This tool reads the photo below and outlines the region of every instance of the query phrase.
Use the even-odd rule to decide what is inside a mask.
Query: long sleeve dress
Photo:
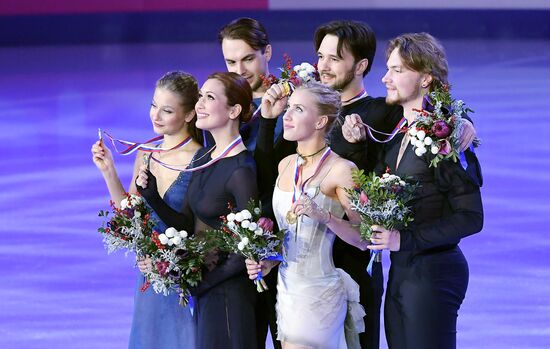
[[[253,284],[247,276],[244,258],[238,255],[218,253],[213,258],[216,262],[214,267],[209,269],[203,276],[203,280],[192,292],[195,304],[195,312],[197,324],[197,349],[235,348],[256,348],[255,321],[256,292]],[[208,167],[193,173],[181,214],[168,207],[150,190],[140,190],[167,225],[199,234],[207,228],[220,228],[221,224],[220,216],[226,215],[230,212],[228,203],[239,210],[246,208],[249,199],[257,199],[257,190],[255,164],[251,154],[246,150],[234,156],[223,158]],[[210,154],[203,148],[197,155],[196,167],[210,160]]]

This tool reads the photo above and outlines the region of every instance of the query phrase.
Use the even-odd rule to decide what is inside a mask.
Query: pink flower
[[[257,223],[259,227],[266,231],[272,232],[274,223],[273,222],[271,219],[264,217],[260,217]]]
[[[451,145],[448,140],[442,140],[440,143],[440,147],[439,154],[446,155],[451,151]]]
[[[442,120],[439,120],[433,124],[431,131],[439,138],[444,138],[448,136],[451,132],[451,130],[449,126],[446,122]]]
[[[158,262],[156,263],[156,267],[160,275],[163,276],[166,274],[167,269],[169,265],[169,262],[163,261],[165,262]]]
[[[362,205],[366,205],[369,201],[369,199],[366,193],[362,191],[360,194],[360,196],[359,200]]]

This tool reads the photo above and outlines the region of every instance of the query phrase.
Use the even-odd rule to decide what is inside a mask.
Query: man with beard
[[[250,152],[255,152],[260,118],[260,107],[262,98],[267,88],[263,83],[261,76],[269,76],[269,64],[272,54],[272,48],[269,42],[268,34],[262,24],[253,18],[238,18],[229,23],[220,30],[218,36],[226,66],[228,71],[237,73],[247,79],[253,91],[253,103],[256,109],[250,121],[245,124],[241,125],[240,133],[247,148]],[[258,294],[258,303],[256,307],[256,334],[259,348],[265,348],[266,337],[269,327],[275,349],[281,348],[280,342],[276,340],[277,329],[275,308],[277,272],[268,275],[264,278],[270,289]],[[263,214],[273,218],[271,203],[274,181],[273,176],[274,168],[258,166],[257,171],[259,193]],[[280,146],[282,137],[282,119],[278,118],[277,122],[273,125],[275,136],[270,138],[275,140],[275,147]]]
[[[380,145],[369,138],[367,142],[349,143],[344,139],[342,126],[347,115],[353,115],[378,131],[389,133],[396,127],[403,115],[401,106],[387,106],[384,99],[369,96],[365,89],[363,79],[371,68],[376,49],[376,39],[373,31],[367,24],[353,21],[334,21],[319,27],[315,32],[314,41],[318,56],[318,68],[322,82],[341,92],[342,108],[339,120],[331,133],[330,146],[338,154],[352,161],[360,168],[370,171],[374,169]],[[383,277],[382,264],[380,260],[373,261],[371,276],[366,271],[370,258],[370,252],[359,250],[337,238],[334,244],[333,255],[335,266],[344,269],[360,286],[360,302],[366,310],[365,331],[359,335],[362,348],[379,348],[380,325],[380,313],[383,291]]]

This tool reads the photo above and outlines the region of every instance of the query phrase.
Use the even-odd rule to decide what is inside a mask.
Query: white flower
[[[241,241],[245,246],[249,243],[249,239],[246,237],[244,237]]]
[[[255,235],[258,236],[262,236],[263,234],[263,229],[260,227],[258,227],[254,232]]]
[[[401,186],[405,186],[406,184],[406,182],[402,180],[400,180],[399,183]]]
[[[132,207],[133,207],[141,203],[142,202],[142,198],[140,196],[132,194],[130,197],[130,202]]]
[[[257,215],[259,215],[261,212],[260,208],[256,207],[255,209],[254,207],[254,213]]]
[[[309,74],[311,74],[315,72],[315,67],[312,65],[308,63],[306,63],[307,65],[306,69]]]
[[[411,128],[408,132],[412,137],[416,136],[418,131],[417,130],[416,128]]]
[[[250,221],[246,220],[245,220],[241,222],[241,226],[246,229],[247,228],[250,226]]]
[[[382,176],[382,178],[387,178],[391,175],[388,173],[384,173]]]
[[[430,146],[433,142],[432,138],[428,137],[427,136],[424,140],[424,144],[428,146]]]
[[[166,245],[168,243],[169,239],[165,234],[160,234],[159,237],[160,242],[164,245]]]
[[[258,226],[257,227],[257,223],[253,222],[251,222],[248,227],[249,230],[251,231],[255,231]]]
[[[244,245],[242,241],[240,242],[239,242],[237,246],[239,250],[243,251],[242,250],[244,249],[245,245],[245,243]]]
[[[234,230],[235,230],[236,226],[237,225],[233,222],[228,222],[227,226],[228,226],[229,229]]]
[[[164,234],[169,238],[171,238],[175,236],[178,233],[176,229],[172,227],[170,227],[166,229]]]
[[[134,216],[138,218],[141,217],[141,212],[136,210],[135,212],[134,210]]]
[[[176,236],[171,239],[171,240],[175,245],[179,245],[181,242],[182,241],[180,236]]]
[[[415,145],[417,148],[421,148],[424,147],[424,142],[422,140],[418,139],[417,138]]]
[[[417,144],[415,143],[419,140],[415,137],[411,137],[410,139],[410,143],[414,146]]]
[[[435,155],[439,152],[439,147],[436,145],[432,145],[431,148],[431,153]]]
[[[252,215],[248,210],[244,209],[246,210],[242,210],[241,213],[242,214],[244,219],[251,219],[252,217]]]
[[[303,79],[306,79],[308,76],[308,72],[305,70],[301,70],[298,72],[298,76]]]
[[[173,246],[174,245],[174,241],[171,239],[169,239],[167,243],[168,246]]]
[[[425,131],[421,130],[417,132],[416,136],[419,140],[423,140],[425,137],[426,136]]]
[[[188,233],[184,230],[183,230],[178,233],[181,238],[184,239],[188,237]]]
[[[301,69],[301,65],[295,65],[293,68],[293,70],[297,72]]]
[[[235,219],[237,222],[241,222],[245,219],[242,213],[243,212],[239,212],[235,214]]]
[[[424,147],[419,147],[415,149],[415,153],[417,156],[421,156],[426,152],[426,148]]]
[[[233,213],[231,213],[226,216],[228,217],[226,217],[228,222],[231,222],[235,220],[236,215]]]
[[[129,207],[128,204],[128,200],[129,199],[125,198],[123,200],[122,198],[120,205],[121,209],[125,209]]]

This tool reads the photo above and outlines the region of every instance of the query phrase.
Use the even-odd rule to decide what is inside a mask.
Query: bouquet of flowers
[[[208,232],[209,237],[219,249],[227,252],[239,254],[247,258],[255,261],[270,260],[282,260],[282,256],[281,252],[283,243],[284,231],[273,232],[273,228],[274,224],[272,220],[261,216],[261,209],[255,205],[254,201],[250,201],[246,209],[239,212],[232,212],[226,216],[222,216],[222,229]],[[258,293],[268,289],[268,288],[260,273],[255,281]]]
[[[365,240],[370,240],[373,232],[371,228],[372,225],[379,225],[391,230],[397,227],[406,227],[413,219],[411,210],[407,205],[414,196],[417,185],[407,183],[398,176],[391,174],[387,171],[380,177],[373,173],[366,175],[363,170],[356,170],[351,174],[355,183],[355,188],[347,190],[350,197],[350,204],[352,209],[360,214],[361,218],[360,229],[361,238]],[[374,251],[367,267],[367,272],[372,276],[372,263],[379,258],[380,251]]]
[[[140,246],[139,253],[150,257],[152,265],[151,269],[145,273],[147,280],[141,291],[145,291],[151,284],[156,293],[160,293],[167,295],[173,292],[177,292],[180,296],[180,304],[184,306],[188,304],[190,295],[189,287],[196,287],[202,278],[202,268],[204,261],[205,242],[199,240],[194,237],[189,237],[187,231],[177,231],[175,228],[171,227],[161,234],[155,231],[140,242]]]
[[[414,110],[418,113],[415,122],[408,132],[411,143],[415,148],[415,154],[422,157],[429,150],[435,156],[430,162],[430,166],[436,167],[441,160],[446,159],[450,159],[456,162],[458,158],[459,140],[462,133],[463,121],[461,114],[468,112],[473,112],[471,109],[467,108],[462,100],[454,100],[449,93],[449,86],[445,85],[425,95],[422,104],[422,110]],[[480,142],[478,138],[474,142],[474,146],[478,146]]]
[[[108,219],[98,230],[103,236],[103,242],[109,254],[118,250],[126,250],[126,254],[129,252],[137,252],[139,241],[150,235],[156,222],[150,219],[150,211],[142,197],[138,195],[126,193],[126,197],[120,202],[120,208],[116,207],[113,201],[109,202],[113,211],[100,211],[99,216]]]
[[[283,67],[278,68],[281,72],[281,77],[279,78],[271,74],[267,77],[263,75],[261,77],[265,86],[270,86],[277,83],[283,83],[285,90],[285,96],[290,94],[297,87],[304,83],[311,81],[318,81],[320,79],[316,64],[312,65],[306,62],[300,64],[293,67],[291,58],[286,54],[283,55],[285,61]]]
[[[417,185],[409,184],[396,175],[385,173],[380,177],[373,173],[366,175],[363,170],[355,170],[352,175],[355,183],[355,187],[349,190],[351,208],[360,214],[361,218],[360,230],[361,236],[364,240],[370,240],[372,233],[371,225],[381,225],[388,229],[392,229],[396,227],[406,227],[413,219],[411,210],[407,205],[414,195]]]

